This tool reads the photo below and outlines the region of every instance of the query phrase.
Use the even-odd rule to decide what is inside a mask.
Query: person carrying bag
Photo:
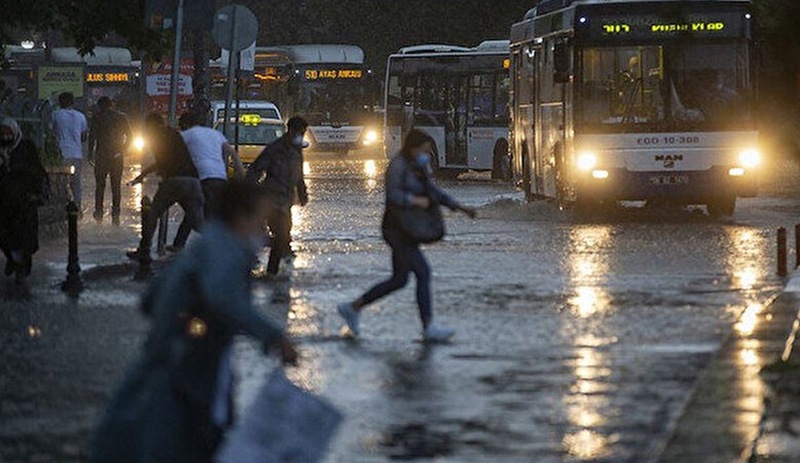
[[[281,367],[272,373],[252,404],[248,408],[240,424],[236,426],[229,432],[216,457],[216,463],[316,463],[322,460],[338,426],[343,418],[341,413],[323,399],[299,387],[287,378],[285,372]]]
[[[473,219],[477,212],[472,208],[463,206],[437,186],[430,177],[430,155],[435,141],[424,131],[412,129],[405,138],[400,154],[393,158],[386,172],[386,207],[382,226],[383,236],[392,251],[393,274],[389,279],[375,286],[353,302],[340,304],[336,309],[354,336],[359,335],[359,319],[362,308],[402,288],[407,284],[410,273],[414,273],[417,279],[417,302],[422,323],[424,340],[432,342],[444,342],[455,336],[455,330],[433,324],[433,314],[431,304],[430,281],[431,273],[429,265],[419,245],[442,240],[445,230],[440,205],[463,212]]]

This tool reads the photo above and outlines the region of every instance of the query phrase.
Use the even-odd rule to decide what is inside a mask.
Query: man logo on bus
[[[683,161],[683,155],[657,155],[654,159],[658,162],[664,162],[664,169],[675,169],[677,161]]]

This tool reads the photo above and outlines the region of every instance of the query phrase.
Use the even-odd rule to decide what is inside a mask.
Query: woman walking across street
[[[415,236],[414,229],[421,224],[408,222],[421,221],[419,212],[426,211],[433,212],[440,204],[454,210],[460,210],[473,219],[476,214],[474,209],[462,205],[434,184],[430,176],[430,163],[433,140],[427,133],[413,128],[405,139],[400,153],[392,159],[385,176],[386,206],[382,226],[383,236],[392,251],[393,274],[389,279],[376,285],[354,301],[338,305],[337,310],[355,337],[359,334],[359,317],[364,307],[406,286],[410,273],[414,273],[417,280],[417,300],[425,341],[436,342],[446,341],[455,335],[455,330],[433,324],[430,283],[431,269],[420,247],[421,239]],[[434,241],[442,237],[438,236],[424,241]]]

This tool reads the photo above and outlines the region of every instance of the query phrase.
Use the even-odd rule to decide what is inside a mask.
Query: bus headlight
[[[137,136],[133,138],[132,144],[135,150],[139,152],[143,151],[145,146],[145,142],[144,138],[140,135]]]
[[[596,166],[597,162],[597,158],[595,154],[590,152],[583,152],[578,155],[577,161],[577,168],[583,171],[587,171],[591,170]]]
[[[758,166],[761,162],[761,157],[760,152],[756,149],[747,149],[739,152],[739,163],[741,167],[748,168],[754,168]]]
[[[377,131],[375,130],[367,130],[364,135],[363,138],[363,145],[365,146],[369,146],[373,144],[379,140],[379,135]]]

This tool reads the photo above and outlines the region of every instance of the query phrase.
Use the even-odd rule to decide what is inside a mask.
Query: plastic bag
[[[251,406],[244,414],[244,418],[229,432],[216,457],[217,463],[316,463],[322,460],[336,429],[343,418],[340,412],[324,400],[300,388],[287,379],[282,370],[276,370],[270,377]]]

